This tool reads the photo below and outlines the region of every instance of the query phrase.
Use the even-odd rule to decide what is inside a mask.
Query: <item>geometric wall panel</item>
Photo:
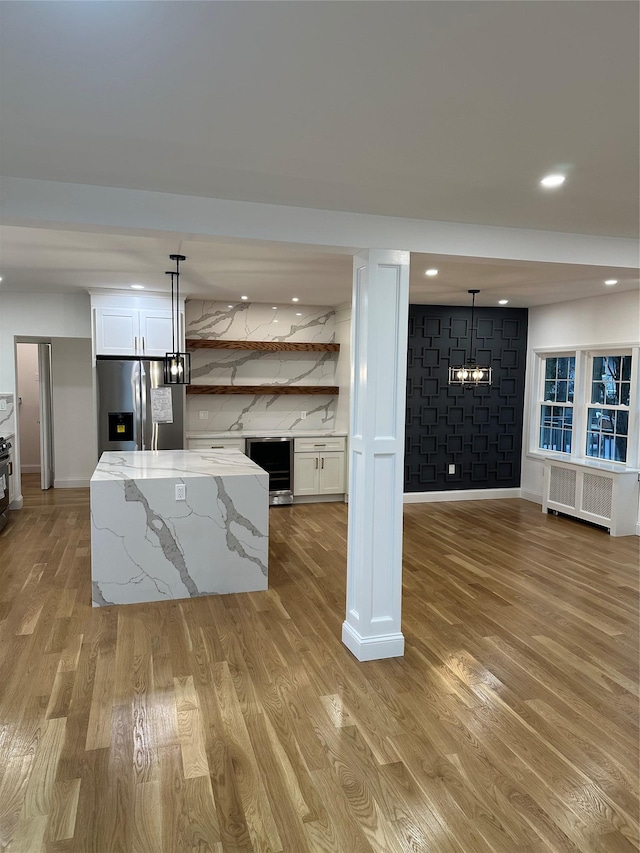
[[[477,360],[493,368],[493,385],[468,389],[448,385],[448,367],[461,363],[469,357],[470,309],[465,307],[410,305],[409,318],[404,491],[409,492],[516,487],[520,486],[523,410],[528,314],[527,309],[475,308],[476,328],[474,332]],[[448,474],[449,464],[455,464],[456,474]]]

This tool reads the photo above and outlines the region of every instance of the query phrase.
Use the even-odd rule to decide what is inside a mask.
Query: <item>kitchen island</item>
[[[268,589],[268,474],[238,450],[175,450],[171,451],[104,452],[90,481],[92,582],[93,606],[145,602]],[[183,489],[184,500],[175,499]]]

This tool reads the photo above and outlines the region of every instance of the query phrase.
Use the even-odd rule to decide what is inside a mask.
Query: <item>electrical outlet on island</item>
[[[186,484],[175,484],[175,501],[186,501]]]
[[[307,413],[306,411],[301,411],[300,414],[300,418],[302,419],[306,419]]]
[[[208,420],[209,414],[208,410],[199,410],[198,412],[198,416],[200,420]]]

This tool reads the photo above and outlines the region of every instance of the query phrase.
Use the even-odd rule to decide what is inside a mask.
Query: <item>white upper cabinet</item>
[[[155,298],[147,300],[136,297],[110,297],[109,296],[92,297],[92,308],[94,319],[94,342],[96,355],[109,355],[162,357],[173,349],[172,315],[170,300]],[[184,310],[179,311],[179,339],[176,343],[184,350]]]

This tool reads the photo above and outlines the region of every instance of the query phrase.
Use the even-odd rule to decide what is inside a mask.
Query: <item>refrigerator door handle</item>
[[[141,361],[140,366],[140,409],[141,433],[140,450],[146,450],[147,408],[147,378],[144,364]]]

